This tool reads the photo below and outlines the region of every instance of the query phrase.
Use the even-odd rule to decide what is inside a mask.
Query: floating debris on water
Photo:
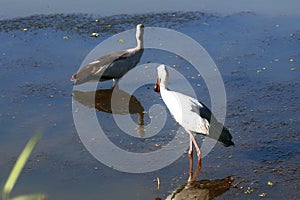
[[[157,177],[157,188],[159,191],[160,187],[160,179],[161,178]]]
[[[27,28],[23,28],[22,31],[25,32],[29,30]]]
[[[119,39],[118,42],[120,43],[124,43],[126,41],[123,39]]]
[[[276,24],[275,27],[278,28],[281,26],[278,24]]]
[[[95,22],[98,22],[96,23],[100,22],[100,19],[96,19]]]
[[[279,60],[280,59],[276,58],[272,61],[277,62],[279,62]]]
[[[290,70],[292,71],[294,71],[298,68],[294,67],[291,67]]]
[[[232,188],[238,188],[242,190],[244,187],[242,186],[238,187],[241,183],[245,181],[246,180],[242,179],[240,180],[236,183],[232,185]]]
[[[93,33],[89,36],[93,37],[97,37],[95,38],[99,37],[99,33],[94,33],[96,32]]]
[[[269,181],[268,180],[267,185],[272,186],[273,186],[273,182]]]
[[[262,193],[257,196],[263,197],[266,197],[267,195],[267,193]]]
[[[63,36],[64,41],[65,40],[69,39],[69,36]]]
[[[250,194],[255,190],[249,187],[244,191],[244,194]]]
[[[292,58],[289,59],[290,62],[294,62],[294,59]]]
[[[263,67],[255,72],[259,73],[268,69],[265,67]]]
[[[159,191],[160,187],[160,178],[158,177],[155,179],[153,179],[153,182],[157,182],[157,188]]]

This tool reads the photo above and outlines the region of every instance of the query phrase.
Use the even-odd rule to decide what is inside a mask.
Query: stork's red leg
[[[189,152],[188,153],[190,157],[193,157],[193,141],[191,135],[190,136],[189,148]]]
[[[190,162],[189,165],[189,177],[188,181],[192,181],[193,179],[193,142],[191,136],[190,139],[190,145],[188,153]]]
[[[189,177],[188,181],[191,182],[189,181],[193,181],[193,158],[192,154],[189,154],[189,162],[190,160],[189,165]]]
[[[201,160],[201,152],[196,140],[195,139],[192,133],[189,132],[190,136],[190,144],[192,140],[193,145],[194,144],[197,154],[198,160],[198,164]],[[190,145],[190,150],[191,148],[191,143]]]
[[[199,173],[201,169],[201,154],[200,149],[192,133],[190,133],[190,141],[189,158],[190,162],[189,171],[189,177],[188,182],[191,182],[195,180]],[[194,144],[197,151],[198,160],[197,165],[197,167],[194,173],[193,172],[193,144]]]

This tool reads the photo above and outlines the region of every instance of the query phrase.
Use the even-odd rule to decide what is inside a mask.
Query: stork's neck
[[[163,90],[167,90],[168,78],[167,74],[165,74],[161,77],[160,84],[160,89]]]
[[[132,52],[141,51],[139,50],[143,49],[143,37],[142,36],[138,37],[138,35],[136,39],[137,39],[137,46],[133,48],[127,49],[128,52]]]
[[[137,37],[137,44],[136,49],[142,49],[143,47],[143,36],[139,36],[141,37]]]
[[[163,100],[167,105],[167,107],[173,102],[171,102],[166,99],[169,99],[170,97],[170,91],[164,84],[160,84],[160,93]]]
[[[143,48],[143,30],[138,30],[136,34],[136,36],[137,44],[136,49],[139,50]]]

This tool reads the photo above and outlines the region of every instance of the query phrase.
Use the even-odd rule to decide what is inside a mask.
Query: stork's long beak
[[[76,72],[75,74],[73,74],[70,80],[72,81],[76,80],[77,76]]]
[[[73,82],[73,85],[77,85],[77,74],[75,74],[77,73],[73,74],[70,80]]]
[[[157,76],[156,82],[153,89],[154,89],[155,92],[160,92],[160,80]]]

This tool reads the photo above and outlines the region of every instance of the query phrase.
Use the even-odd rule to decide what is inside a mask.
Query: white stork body
[[[205,119],[200,117],[198,113],[196,111],[195,113],[195,108],[198,109],[203,108],[202,104],[195,99],[189,96],[182,94],[178,92],[172,91],[165,89],[161,88],[160,92],[163,100],[168,108],[170,112],[176,121],[177,122],[188,131],[200,133],[207,135],[209,130],[209,122]]]
[[[202,134],[215,139],[221,142],[227,147],[235,144],[231,141],[232,137],[227,128],[218,122],[209,109],[203,104],[196,99],[178,92],[172,91],[167,88],[168,80],[168,72],[165,65],[161,65],[157,68],[158,76],[154,90],[161,93],[162,98],[164,102],[168,108],[171,114],[178,123],[189,133],[190,137],[190,145],[189,154],[192,155],[192,147],[194,143],[196,149],[198,157],[198,161],[201,161],[200,149],[194,137],[193,133]]]

